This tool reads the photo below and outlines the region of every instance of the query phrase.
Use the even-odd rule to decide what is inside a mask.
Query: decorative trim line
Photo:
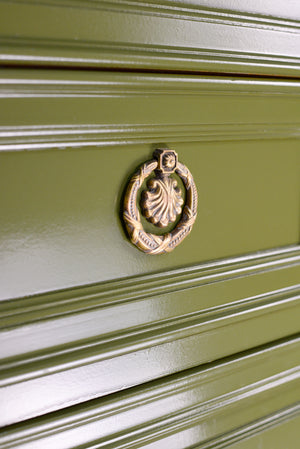
[[[1,47],[0,61],[5,64],[27,64],[69,66],[103,66],[111,68],[141,68],[145,70],[173,70],[208,71],[232,73],[249,73],[273,75],[299,76],[300,64],[299,55],[295,52],[300,34],[300,21],[281,17],[275,17],[265,14],[257,14],[205,7],[198,4],[184,5],[169,1],[150,1],[146,2],[125,0],[98,1],[66,0],[62,3],[56,0],[43,0],[37,5],[32,1],[15,0],[10,2],[8,13],[13,24],[13,18],[19,5],[23,7],[35,5],[37,17],[43,22],[47,16],[46,7],[57,8],[57,17],[65,8],[72,8],[72,12],[78,20],[82,11],[92,16],[98,14],[100,27],[101,13],[107,13],[121,25],[119,40],[114,36],[98,35],[86,29],[78,43],[77,29],[68,29],[67,33],[62,22],[56,23],[58,34],[56,38],[43,38],[43,31],[36,31],[37,36],[32,38],[32,33],[25,27],[17,28],[11,32],[11,36],[9,31],[0,37]],[[170,45],[159,33],[150,39],[142,32],[132,35],[126,32],[125,25],[129,15],[132,20],[139,24],[138,28],[142,28],[141,21],[147,16],[157,22],[157,29],[161,26],[168,27],[172,35],[172,27],[176,28],[179,21],[186,31],[178,36],[170,37]],[[251,44],[254,31],[259,29],[262,45]],[[205,36],[211,35],[211,39],[205,40],[199,49],[199,32],[202,28]],[[225,41],[218,45],[220,29],[225,36]],[[274,43],[274,32],[276,38],[283,43],[279,46]],[[249,52],[243,43],[247,41],[248,34]],[[238,34],[233,42],[231,34]],[[189,25],[194,29],[190,34]],[[153,42],[148,45],[143,42]]]
[[[300,369],[291,365],[299,350],[300,338],[285,341],[275,345],[250,351],[245,355],[209,364],[203,367],[190,370],[146,384],[110,397],[100,399],[74,407],[43,417],[38,420],[21,423],[11,429],[4,430],[0,439],[1,449],[7,449],[24,445],[28,448],[30,443],[45,441],[51,443],[51,437],[56,441],[60,438],[64,439],[67,431],[69,441],[74,440],[74,448],[84,443],[93,444],[93,448],[106,447],[113,443],[116,448],[124,449],[133,444],[149,443],[158,438],[164,438],[178,433],[194,426],[201,426],[209,418],[234,413],[248,406],[247,421],[251,415],[252,421],[245,424],[245,417],[241,414],[233,429],[224,427],[221,416],[216,429],[209,434],[205,433],[206,437],[205,441],[198,441],[202,449],[216,448],[220,449],[230,442],[236,442],[247,436],[251,436],[299,416],[300,404],[289,404],[290,396],[286,391],[293,391],[294,401],[296,388],[300,375]],[[264,411],[269,415],[261,417],[259,406],[264,400]],[[274,411],[272,399],[277,396],[276,406],[281,409]],[[218,388],[212,388],[217,381]],[[80,435],[80,442],[75,438]],[[103,430],[110,429],[109,433]]]
[[[40,0],[40,4],[76,9],[108,11],[112,11],[142,15],[148,15],[167,18],[210,23],[242,27],[248,27],[258,29],[262,29],[294,33],[300,33],[300,21],[291,19],[259,14],[244,12],[238,12],[233,10],[212,8],[206,7],[200,4],[194,5],[190,4],[185,6],[173,1],[164,1],[152,0],[147,3],[139,0],[110,0],[106,1],[92,0],[65,0],[61,2],[58,0]],[[11,0],[12,3],[35,4],[33,0]]]
[[[0,302],[0,329],[5,329],[55,317],[71,315],[80,312],[99,309],[116,304],[122,304],[137,300],[174,292],[179,292],[188,289],[247,276],[251,276],[266,272],[288,268],[300,265],[300,246],[289,246],[281,248],[253,253],[238,257],[228,258],[184,268],[121,279],[88,286],[76,287],[71,289],[55,291],[26,297],[4,300]]]
[[[205,265],[200,268],[185,269],[105,283],[95,287],[89,287],[52,293],[14,300],[0,302],[1,321],[3,337],[8,353],[4,357],[10,357],[9,351],[11,346],[15,347],[19,337],[24,341],[36,339],[36,332],[49,335],[57,325],[62,326],[63,320],[72,315],[72,326],[77,329],[77,338],[73,337],[67,345],[47,339],[47,346],[36,346],[35,350],[43,351],[35,354],[27,347],[28,352],[18,356],[18,360],[2,360],[1,367],[2,377],[0,385],[7,386],[46,375],[91,364],[187,338],[197,336],[210,331],[213,326],[214,331],[249,319],[257,319],[264,314],[299,307],[300,301],[300,284],[237,300],[231,300],[219,306],[214,305],[210,307],[194,311],[189,310],[181,315],[173,317],[160,317],[158,321],[148,319],[134,325],[127,322],[128,318],[124,318],[125,328],[101,330],[97,327],[96,335],[82,336],[82,326],[86,326],[87,317],[83,315],[77,323],[76,316],[87,311],[92,313],[94,321],[98,319],[96,314],[99,310],[103,320],[104,307],[111,313],[109,308],[118,305],[129,305],[132,301],[145,300],[162,294],[177,293],[192,288],[238,279],[293,267],[300,267],[300,250],[290,249],[284,258],[284,251],[262,256],[235,259]],[[17,369],[18,374],[12,375],[11,369]],[[47,365],[47,371],[42,367]]]
[[[18,357],[18,360],[6,361],[2,360],[0,371],[1,375],[0,387],[14,386],[18,383],[76,368],[104,361],[113,358],[141,351],[187,338],[210,332],[213,326],[215,334],[219,329],[231,325],[231,326],[250,319],[257,319],[263,315],[281,311],[286,311],[290,308],[299,308],[300,304],[300,285],[248,298],[235,302],[170,319],[162,320],[158,323],[148,323],[125,330],[120,330],[109,335],[102,334],[87,342],[76,341],[54,349],[50,347],[43,350],[41,354],[24,354]],[[15,375],[12,370],[17,370]]]
[[[230,352],[235,353],[291,335],[299,330],[298,315],[300,299],[299,275],[300,271],[300,247],[288,247],[270,251],[209,263],[194,267],[115,281],[24,298],[7,300],[0,303],[0,314],[2,323],[1,340],[1,401],[6,410],[0,413],[0,425],[6,425],[96,398],[227,356]],[[240,341],[234,337],[242,331],[245,322],[253,338]],[[166,359],[166,350],[168,354],[178,353],[178,357]],[[120,370],[120,366],[126,366],[126,380]],[[52,395],[46,395],[39,399],[43,391],[53,391]],[[76,389],[73,385],[74,375],[78,380]],[[210,351],[206,349],[208,338],[210,342]],[[148,370],[139,370],[146,363]],[[85,383],[86,376],[91,382]]]
[[[233,141],[272,139],[298,139],[300,135],[300,123],[279,124],[273,123],[242,124],[224,124],[192,125],[184,124],[150,125],[143,124],[133,125],[128,124],[120,125],[74,125],[22,126],[0,127],[0,151],[28,151],[52,149],[79,148],[87,147],[149,143],[156,141],[183,142]]]
[[[3,76],[0,80],[0,98],[85,98],[110,97],[124,98],[150,95],[195,96],[230,96],[235,95],[257,97],[284,95],[286,97],[290,96],[294,97],[300,95],[300,80],[278,80],[243,78],[206,77],[157,74],[140,74],[136,76],[124,73],[115,74],[102,72],[96,77],[94,73],[88,72],[80,75],[76,72],[69,73],[69,79],[60,78],[61,73],[56,71],[52,80],[49,72],[34,72],[35,78],[32,78],[32,71],[17,72],[9,70],[3,72]]]
[[[234,432],[229,432],[226,434],[218,437],[198,447],[200,449],[221,449],[226,448],[230,445],[234,444],[247,438],[255,436],[263,432],[280,425],[286,422],[294,419],[299,417],[300,413],[300,404],[295,404],[294,406],[281,410],[256,421],[252,422],[247,425],[235,430]]]
[[[104,66],[108,68],[132,69],[181,70],[187,71],[220,72],[247,74],[252,73],[263,75],[299,76],[300,66],[300,58],[283,55],[262,54],[243,51],[233,51],[216,49],[210,50],[204,48],[176,47],[158,45],[154,47],[145,45],[123,44],[119,43],[114,45],[100,44],[92,42],[88,44],[82,43],[76,45],[69,41],[48,41],[23,39],[21,44],[16,39],[8,38],[0,38],[2,49],[0,56],[0,62],[7,64],[27,64],[70,67],[76,66],[81,67],[95,67]],[[77,56],[73,54],[77,51],[84,51],[84,55]],[[22,44],[22,50],[19,49]]]

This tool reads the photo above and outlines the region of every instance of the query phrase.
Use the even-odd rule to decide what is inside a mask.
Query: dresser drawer
[[[1,112],[0,151],[1,213],[1,324],[2,424],[9,424],[80,403],[228,356],[294,334],[298,331],[300,259],[299,240],[299,83],[294,81],[182,76],[23,69],[2,71],[0,90]],[[154,149],[162,146],[175,150],[179,158],[192,172],[199,196],[198,215],[191,234],[170,254],[146,255],[131,244],[124,228],[122,210],[126,185],[138,166],[151,158]]]
[[[299,82],[291,82],[148,75],[96,74],[47,71],[4,71],[1,86],[1,155],[2,211],[1,294],[3,299],[163,270],[201,263],[207,261],[290,245],[297,245],[299,241],[299,122]],[[128,240],[120,214],[126,185],[138,166],[151,158],[154,148],[164,145],[176,151],[180,160],[190,169],[195,180],[199,198],[198,216],[191,234],[171,254],[151,257],[140,252]]]

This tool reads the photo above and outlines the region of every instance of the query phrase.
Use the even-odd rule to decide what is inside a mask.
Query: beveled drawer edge
[[[101,314],[94,315],[94,321],[99,320],[98,335],[85,339],[62,342],[60,346],[56,336],[58,327],[67,328],[68,326],[61,317],[48,323],[44,322],[36,323],[36,328],[31,322],[26,326],[20,326],[19,333],[15,333],[13,328],[1,336],[5,346],[1,352],[0,387],[12,386],[20,382],[24,382],[65,371],[103,362],[115,358],[132,355],[171,343],[175,345],[186,339],[197,339],[199,348],[212,333],[221,341],[223,333],[225,342],[227,328],[241,328],[244,322],[252,322],[252,327],[257,330],[257,338],[261,339],[260,344],[265,343],[271,338],[267,332],[264,336],[260,323],[264,317],[272,319],[272,313],[276,317],[287,316],[291,318],[300,312],[300,285],[294,287],[273,291],[217,307],[152,323],[145,323],[105,334],[101,332]],[[278,336],[274,327],[272,338],[284,337],[299,330],[291,321],[289,329],[283,325]],[[83,317],[82,323],[77,323],[75,317],[73,326],[74,332],[78,327],[78,336],[82,332],[81,328],[86,325]],[[47,333],[49,342],[47,347],[39,346],[39,333],[42,341]],[[27,348],[27,353],[17,354],[24,343]],[[9,354],[11,348],[17,353]],[[32,349],[32,340],[37,342]],[[199,354],[199,364],[203,361]],[[6,359],[4,353],[11,356]],[[251,346],[252,338],[247,343]],[[214,358],[212,351],[209,357]],[[208,355],[204,353],[204,359]]]
[[[57,149],[94,147],[96,148],[117,145],[152,143],[153,141],[186,142],[241,141],[268,139],[300,139],[300,123],[273,123],[263,124],[259,123],[243,124],[238,123],[234,124],[172,124],[157,124],[149,125],[138,124],[134,125],[130,124],[114,125],[110,124],[96,125],[76,125],[20,126],[0,127],[0,152],[15,151],[38,151],[52,149]]]
[[[90,11],[112,11],[121,12],[125,14],[132,12],[136,14],[178,19],[183,18],[189,20],[228,24],[233,25],[247,26],[257,28],[276,30],[275,28],[297,32],[300,28],[300,17],[295,20],[293,16],[288,17],[271,15],[270,13],[264,15],[263,11],[255,13],[246,10],[240,11],[235,9],[215,7],[208,7],[207,4],[201,5],[201,0],[194,4],[193,2],[185,3],[179,3],[175,1],[165,0],[153,0],[147,3],[136,0],[106,0],[105,2],[97,0],[64,0],[59,2],[56,0],[40,0],[39,4],[43,5],[64,8],[71,8],[79,11],[83,9]],[[287,14],[286,8],[282,7],[282,13]],[[29,0],[25,0],[23,3],[28,4],[33,3]],[[18,0],[12,0],[11,3],[18,3]]]
[[[245,276],[253,275],[268,271],[284,269],[300,264],[300,245],[295,245],[283,247],[232,257],[210,261],[193,266],[185,266],[181,268],[118,279],[97,284],[78,286],[64,290],[50,291],[35,295],[17,298],[10,298],[0,301],[0,330],[8,327],[21,325],[53,317],[59,317],[61,307],[61,315],[65,316],[69,313],[71,314],[100,308],[115,304],[124,303],[155,295],[179,292],[186,289]],[[52,307],[56,307],[54,314]]]
[[[219,415],[219,421],[222,432],[216,435],[211,434],[203,442],[203,448],[215,447],[220,443],[232,443],[299,416],[300,411],[299,404],[291,401],[291,392],[295,392],[295,383],[299,382],[299,370],[293,361],[299,350],[299,338],[293,338],[223,360],[139,386],[127,391],[120,392],[112,397],[99,399],[60,411],[54,414],[44,416],[33,421],[22,422],[11,428],[3,429],[0,438],[0,444],[2,449],[25,445],[29,448],[34,448],[43,441],[50,445],[53,437],[63,442],[65,433],[72,437],[74,448],[79,444],[75,437],[84,435],[84,443],[105,445],[114,442],[114,447],[123,448],[127,447],[126,443],[127,433],[131,434],[131,444],[154,441],[158,436],[163,437],[180,432],[190,427],[203,424],[209,419]],[[253,416],[251,422],[234,424],[233,428],[222,429],[222,419],[233,412],[237,413],[248,405]],[[104,422],[109,423],[111,419],[115,422],[108,433],[104,431]],[[280,409],[275,409],[271,399],[279,396]],[[261,415],[260,400],[264,400],[264,411],[268,408],[268,414]],[[202,391],[202,401],[197,403],[195,399],[197,390]],[[127,418],[127,428],[125,432],[120,425]],[[179,401],[186,394],[187,400]],[[131,411],[136,412],[133,420]],[[213,388],[214,382],[219,386]]]
[[[283,17],[286,13],[286,8],[282,8],[282,16],[276,17],[268,12],[257,13],[202,6],[198,3],[194,5],[180,5],[176,2],[156,1],[145,3],[134,1],[117,1],[99,2],[67,1],[59,4],[54,0],[47,2],[43,0],[35,10],[40,22],[51,19],[43,9],[57,9],[56,18],[64,9],[66,15],[70,10],[74,15],[88,14],[92,21],[96,13],[109,14],[112,21],[122,25],[131,16],[137,21],[150,17],[158,27],[164,22],[165,27],[170,26],[170,32],[177,28],[176,24],[180,21],[182,28],[189,22],[198,26],[192,32],[197,34],[200,27],[205,27],[205,35],[213,37],[200,48],[187,30],[186,37],[181,37],[176,45],[167,45],[163,37],[154,39],[154,44],[146,45],[147,40],[141,31],[135,39],[127,33],[117,40],[105,36],[99,37],[91,32],[78,40],[77,29],[69,29],[67,35],[63,33],[64,38],[44,38],[43,33],[34,37],[19,25],[18,33],[14,33],[14,37],[1,36],[2,52],[0,59],[3,63],[29,65],[52,66],[91,67],[140,69],[207,71],[244,74],[249,73],[282,76],[299,76],[299,57],[290,56],[297,44],[296,40],[299,34],[299,20]],[[260,36],[268,51],[259,52],[257,48],[250,45],[252,33],[259,30]],[[10,10],[11,17],[17,16],[15,4],[30,11],[31,1],[21,3],[11,2]],[[227,47],[224,51],[218,42],[218,34],[229,35]],[[278,55],[278,47],[273,45],[274,32],[276,39],[286,39],[286,44]],[[238,34],[235,45],[232,45],[230,33]],[[240,42],[248,42],[249,52],[244,44]],[[54,23],[58,27],[60,23]]]

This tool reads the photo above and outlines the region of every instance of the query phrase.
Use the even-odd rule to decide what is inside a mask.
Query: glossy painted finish
[[[1,158],[0,171],[2,221],[0,268],[1,298],[5,299],[179,267],[230,256],[299,243],[299,122],[299,82],[156,75],[131,75],[29,70],[3,70],[0,88],[1,120]],[[191,235],[171,254],[150,258],[133,247],[128,240],[120,216],[123,193],[128,180],[137,167],[151,156],[154,144],[166,143],[181,155],[181,160],[192,170],[199,196],[198,217]],[[265,132],[268,138],[259,139]]]
[[[278,449],[294,449],[299,437],[300,418],[297,415],[295,416],[288,417],[274,426],[274,420],[271,424],[270,427],[256,434],[255,429],[250,429],[250,436],[243,440],[241,435],[238,435],[236,439],[240,441],[228,446],[231,449],[252,449],[256,447]]]
[[[292,76],[299,76],[299,49],[300,45],[299,30],[300,9],[298,2],[290,0],[287,7],[285,1],[270,2],[237,0],[233,1],[184,1],[176,2],[168,0],[156,1],[117,0],[103,1],[67,0],[63,1],[51,0],[36,1],[0,1],[0,26],[1,60],[6,63],[20,64],[100,67],[136,69],[183,70]]]
[[[22,449],[91,447],[96,448],[167,448],[181,449],[197,444],[198,448],[224,447],[249,436],[258,434],[257,439],[261,439],[260,432],[267,431],[275,425],[299,416],[300,408],[295,402],[299,399],[300,373],[297,365],[300,346],[300,339],[291,339],[274,345],[265,347],[168,377],[102,399],[98,399],[45,417],[9,428],[0,433],[0,448],[5,449],[17,446]],[[273,448],[267,445],[263,448]]]
[[[0,449],[172,448],[294,449],[299,418],[300,213],[300,158],[299,3],[287,2],[214,0],[150,1],[14,0],[0,2],[0,102],[0,199],[1,221],[0,244],[0,420]],[[124,188],[136,167],[149,158],[159,145],[174,149],[193,173],[199,192],[198,218],[191,234],[172,254],[150,257],[141,253],[129,243],[121,218]],[[153,225],[145,222],[146,231],[153,232]]]
[[[141,280],[137,278],[130,281],[110,283],[76,291],[72,290],[59,293],[51,296],[47,295],[3,303],[2,311],[1,390],[2,403],[1,424],[7,424],[25,419],[120,390],[239,352],[295,333],[299,330],[300,298],[300,258],[299,249],[256,258],[251,266],[247,257],[244,262],[232,259],[222,265],[218,264],[170,273],[156,279],[150,275]]]

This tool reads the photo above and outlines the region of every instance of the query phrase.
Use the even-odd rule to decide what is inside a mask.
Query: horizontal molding
[[[280,430],[280,426],[288,423],[293,429],[296,438],[299,423],[300,407],[297,403],[296,405],[290,407],[279,411],[243,426],[239,429],[216,438],[200,446],[199,449],[222,449],[236,443],[241,442],[249,438],[261,438],[263,432],[278,430]],[[278,441],[278,434],[276,440],[277,444],[280,440],[282,445],[286,443],[286,433],[284,433]]]
[[[243,78],[229,78],[208,76],[156,74],[146,74],[108,73],[102,72],[98,74],[84,71],[72,72],[65,73],[60,71],[40,71],[36,70],[33,72],[28,69],[20,70],[7,69],[2,71],[2,77],[0,81],[0,98],[107,98],[132,98],[150,95],[156,97],[169,96],[180,97],[193,95],[202,96],[231,96],[236,95],[248,97],[281,96],[300,96],[300,80],[286,80]]]
[[[168,0],[162,1],[152,0],[149,2],[145,2],[138,0],[110,0],[106,1],[92,0],[66,0],[62,1],[54,0],[42,0],[38,3],[48,6],[57,6],[65,8],[107,11],[114,11],[128,13],[133,12],[136,14],[173,18],[174,19],[179,18],[189,20],[219,23],[234,26],[253,27],[259,29],[263,29],[280,30],[300,33],[300,20],[293,20],[289,18],[276,17],[268,15],[234,11],[227,9],[222,10],[214,8],[210,8],[197,2],[194,6],[192,2],[188,3],[180,3]],[[35,4],[35,2],[30,0],[12,0],[11,3]],[[287,13],[284,8],[283,12]]]
[[[152,143],[156,141],[180,142],[245,140],[278,139],[299,138],[300,123],[294,123],[295,115],[285,116],[285,122],[274,122],[269,114],[264,117],[255,116],[257,122],[248,118],[248,101],[252,102],[253,98],[268,97],[271,102],[275,97],[282,104],[281,95],[288,101],[300,94],[300,83],[296,81],[286,81],[243,79],[236,78],[230,79],[207,77],[160,75],[99,74],[99,76],[85,72],[79,74],[70,73],[67,78],[60,72],[52,72],[20,70],[3,70],[3,77],[0,81],[0,99],[5,100],[21,101],[32,98],[56,101],[61,101],[58,113],[63,115],[60,121],[63,125],[46,124],[30,126],[0,126],[0,151],[12,151],[35,150],[63,148],[78,148],[94,146],[123,145],[134,143]],[[143,119],[146,123],[139,123],[140,117],[134,117],[134,123],[122,123],[124,116],[112,124],[93,116],[100,124],[84,124],[79,121],[86,121],[86,116],[81,110],[81,102],[87,99],[99,99],[99,108],[103,108],[103,102],[116,101],[123,102],[125,98],[134,103],[138,97],[143,102],[160,103],[161,96],[189,102],[193,96],[198,96],[202,104],[199,108],[204,107],[217,97],[220,101],[220,109],[226,110],[231,99],[235,98],[244,103],[240,120],[226,116],[221,118],[221,122],[204,124],[205,118],[197,119],[198,123],[191,123],[195,116],[188,112],[183,119],[178,119],[180,123],[173,121],[163,124],[158,112],[155,122],[150,118],[152,124],[148,124],[148,110],[143,111]],[[74,124],[68,123],[65,113],[70,114],[68,106],[63,99],[77,99],[78,123]],[[216,120],[213,114],[209,120]],[[137,115],[131,110],[130,115]],[[40,102],[35,107],[40,108]],[[159,107],[153,104],[153,108]]]
[[[154,141],[180,142],[187,141],[236,141],[270,139],[292,139],[300,137],[300,123],[290,124],[246,124],[194,125],[183,124],[147,125],[125,125],[90,125],[24,126],[0,127],[0,151],[10,151],[37,150],[61,148],[78,148],[94,146],[123,145],[134,143],[150,143]]]
[[[238,259],[232,259],[196,267],[123,280],[106,284],[16,300],[5,301],[1,304],[2,332],[0,397],[6,406],[4,424],[28,418],[101,396],[223,357],[298,332],[299,328],[297,317],[300,306],[300,287],[299,283],[300,263],[299,249],[294,247]],[[42,391],[53,392],[40,402]],[[18,405],[20,398],[27,403],[25,408]],[[246,338],[234,338],[245,331]],[[35,400],[26,399],[28,394],[35,396]],[[139,370],[138,366],[147,366],[146,370]],[[75,391],[72,380],[77,378]],[[123,371],[126,365],[126,376],[124,380]],[[87,383],[83,381],[86,377],[91,380]],[[59,390],[64,384],[63,393]]]
[[[121,303],[126,303],[155,295],[168,294],[219,282],[228,281],[242,277],[258,275],[265,272],[283,269],[300,265],[300,247],[297,245],[270,250],[218,260],[180,269],[142,275],[86,286],[18,298],[0,301],[0,329],[18,326],[53,317],[58,317]]]
[[[241,356],[234,357],[143,385],[107,398],[99,399],[46,416],[5,429],[0,438],[1,448],[6,449],[14,447],[33,449],[43,446],[63,449],[68,441],[68,447],[81,447],[85,445],[95,448],[115,447],[124,449],[162,441],[172,447],[172,441],[181,436],[201,448],[220,448],[299,417],[300,409],[297,403],[300,372],[296,365],[300,339],[291,339],[280,343],[249,352]],[[210,426],[210,421],[214,421],[215,425]],[[200,431],[205,427],[205,432]]]
[[[216,49],[212,50],[197,48],[174,48],[170,46],[161,46],[133,45],[101,45],[94,43],[82,44],[76,48],[74,43],[67,41],[51,42],[39,40],[22,40],[22,49],[15,39],[7,38],[0,38],[2,45],[2,52],[0,56],[0,60],[3,64],[40,65],[70,67],[76,66],[80,68],[91,67],[98,67],[128,69],[145,69],[197,71],[235,74],[251,74],[287,76],[298,77],[300,70],[300,58],[273,54],[258,54],[245,51],[241,52]],[[36,49],[33,54],[32,48]],[[81,54],[76,56],[76,52]]]
[[[300,283],[297,287],[284,289],[252,298],[246,298],[240,301],[222,306],[189,314],[188,316],[179,316],[172,319],[162,320],[157,323],[146,323],[125,330],[121,329],[112,334],[101,333],[98,337],[88,341],[75,341],[67,346],[55,347],[52,340],[51,347],[41,353],[25,353],[16,360],[12,359],[2,361],[0,371],[1,375],[0,387],[7,386],[67,370],[103,361],[144,350],[157,346],[164,345],[202,334],[209,334],[212,330],[216,333],[222,333],[225,326],[235,326],[247,320],[257,320],[267,314],[292,311],[300,309]],[[30,338],[39,339],[38,333],[32,328]],[[29,338],[24,327],[22,331],[25,341]],[[286,329],[286,334],[293,332],[292,324],[290,329]],[[41,332],[43,325],[39,323],[38,327]],[[10,370],[15,370],[15,376]]]
[[[34,2],[13,1],[10,5],[0,4],[2,14],[12,25],[10,30],[3,26],[3,32],[0,36],[1,48],[1,61],[5,63],[90,67],[94,66],[131,68],[209,71],[236,73],[274,74],[292,76],[299,76],[300,62],[299,54],[295,50],[299,44],[300,32],[300,21],[281,17],[257,13],[232,11],[219,8],[209,8],[205,5],[176,3],[168,1],[161,2],[117,1],[108,2],[90,1],[67,1],[62,3],[55,1]],[[30,30],[27,26],[16,19],[20,11],[29,17],[33,15],[37,18]],[[119,33],[114,33],[112,29],[106,29],[105,23],[117,24]],[[71,14],[72,22],[60,19]],[[255,33],[259,33],[260,39],[255,39]],[[134,25],[127,28],[128,21]],[[168,40],[164,30],[168,30]],[[219,37],[222,33],[223,38],[221,42]],[[57,32],[53,35],[54,26]]]

